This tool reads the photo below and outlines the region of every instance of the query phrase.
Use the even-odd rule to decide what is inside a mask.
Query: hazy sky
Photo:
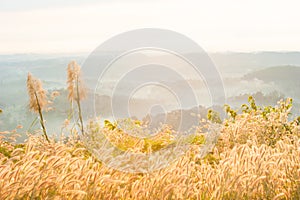
[[[207,51],[300,51],[300,1],[252,0],[248,1],[236,0],[219,1],[215,0],[147,0],[61,0],[0,0],[0,53],[57,53],[90,52],[105,40],[117,34],[130,30],[140,28],[164,28],[179,32],[193,39]]]

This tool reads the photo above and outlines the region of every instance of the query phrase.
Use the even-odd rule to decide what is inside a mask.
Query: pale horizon
[[[300,27],[297,20],[300,16],[298,9],[300,5],[297,1],[267,1],[261,2],[257,0],[249,2],[228,1],[224,2],[210,1],[185,1],[184,5],[181,1],[140,1],[132,0],[125,2],[115,0],[108,2],[90,0],[86,1],[67,1],[61,4],[56,1],[46,1],[42,4],[35,0],[26,1],[17,5],[15,1],[1,0],[0,5],[0,54],[25,54],[29,53],[40,54],[60,54],[89,53],[106,40],[120,33],[141,28],[156,28],[169,29],[183,34],[195,41],[207,52],[261,52],[266,51],[293,52],[300,51]]]

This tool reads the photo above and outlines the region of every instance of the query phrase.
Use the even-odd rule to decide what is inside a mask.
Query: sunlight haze
[[[42,1],[30,0],[25,3],[14,1],[0,0],[0,53],[4,54],[15,53],[64,53],[91,52],[104,41],[117,34],[134,29],[143,28],[158,28],[169,29],[183,34],[194,40],[206,50],[211,52],[232,51],[250,52],[255,51],[300,51],[300,28],[299,24],[300,14],[299,9],[300,3],[296,1],[225,1],[185,1],[184,5],[181,1],[176,0],[156,1],[142,1],[132,0],[124,2],[119,0],[107,1],[63,1]]]

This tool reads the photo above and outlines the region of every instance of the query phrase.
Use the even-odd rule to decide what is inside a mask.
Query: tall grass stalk
[[[47,102],[47,100],[46,91],[43,89],[42,84],[40,80],[34,77],[29,73],[28,72],[27,81],[27,89],[29,97],[29,108],[31,111],[39,114],[40,122],[43,132],[43,134],[45,138],[49,143],[50,141],[48,137],[43,116],[42,110],[46,108],[48,100]]]
[[[78,115],[80,123],[80,127],[82,135],[84,135],[84,126],[83,122],[81,106],[80,101],[84,99],[86,96],[86,90],[84,86],[83,87],[83,82],[81,79],[81,71],[80,67],[75,61],[71,61],[68,65],[67,72],[67,77],[68,93],[69,91],[68,98],[70,102],[71,102],[75,101],[77,105],[78,111]]]

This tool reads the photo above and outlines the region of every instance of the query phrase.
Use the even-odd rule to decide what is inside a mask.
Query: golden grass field
[[[47,141],[41,136],[30,135],[24,144],[14,144],[13,139],[13,134],[6,132],[1,132],[0,147],[0,199],[300,199],[300,131],[299,118],[294,120],[288,120],[288,114],[291,108],[291,100],[279,102],[277,106],[271,107],[258,108],[251,98],[248,105],[243,105],[242,113],[236,113],[229,108],[226,112],[230,115],[223,123],[219,140],[212,152],[203,158],[199,158],[197,154],[202,144],[193,143],[189,151],[168,167],[161,170],[143,174],[126,173],[108,168],[87,151],[83,143],[75,137],[73,132],[69,140]],[[106,134],[116,146],[120,146],[122,141],[130,141],[124,133],[120,135],[108,125],[96,130],[100,133],[110,133]],[[129,143],[123,150],[133,150],[136,148]],[[138,144],[135,151],[145,151]],[[148,143],[148,149],[153,147]]]

